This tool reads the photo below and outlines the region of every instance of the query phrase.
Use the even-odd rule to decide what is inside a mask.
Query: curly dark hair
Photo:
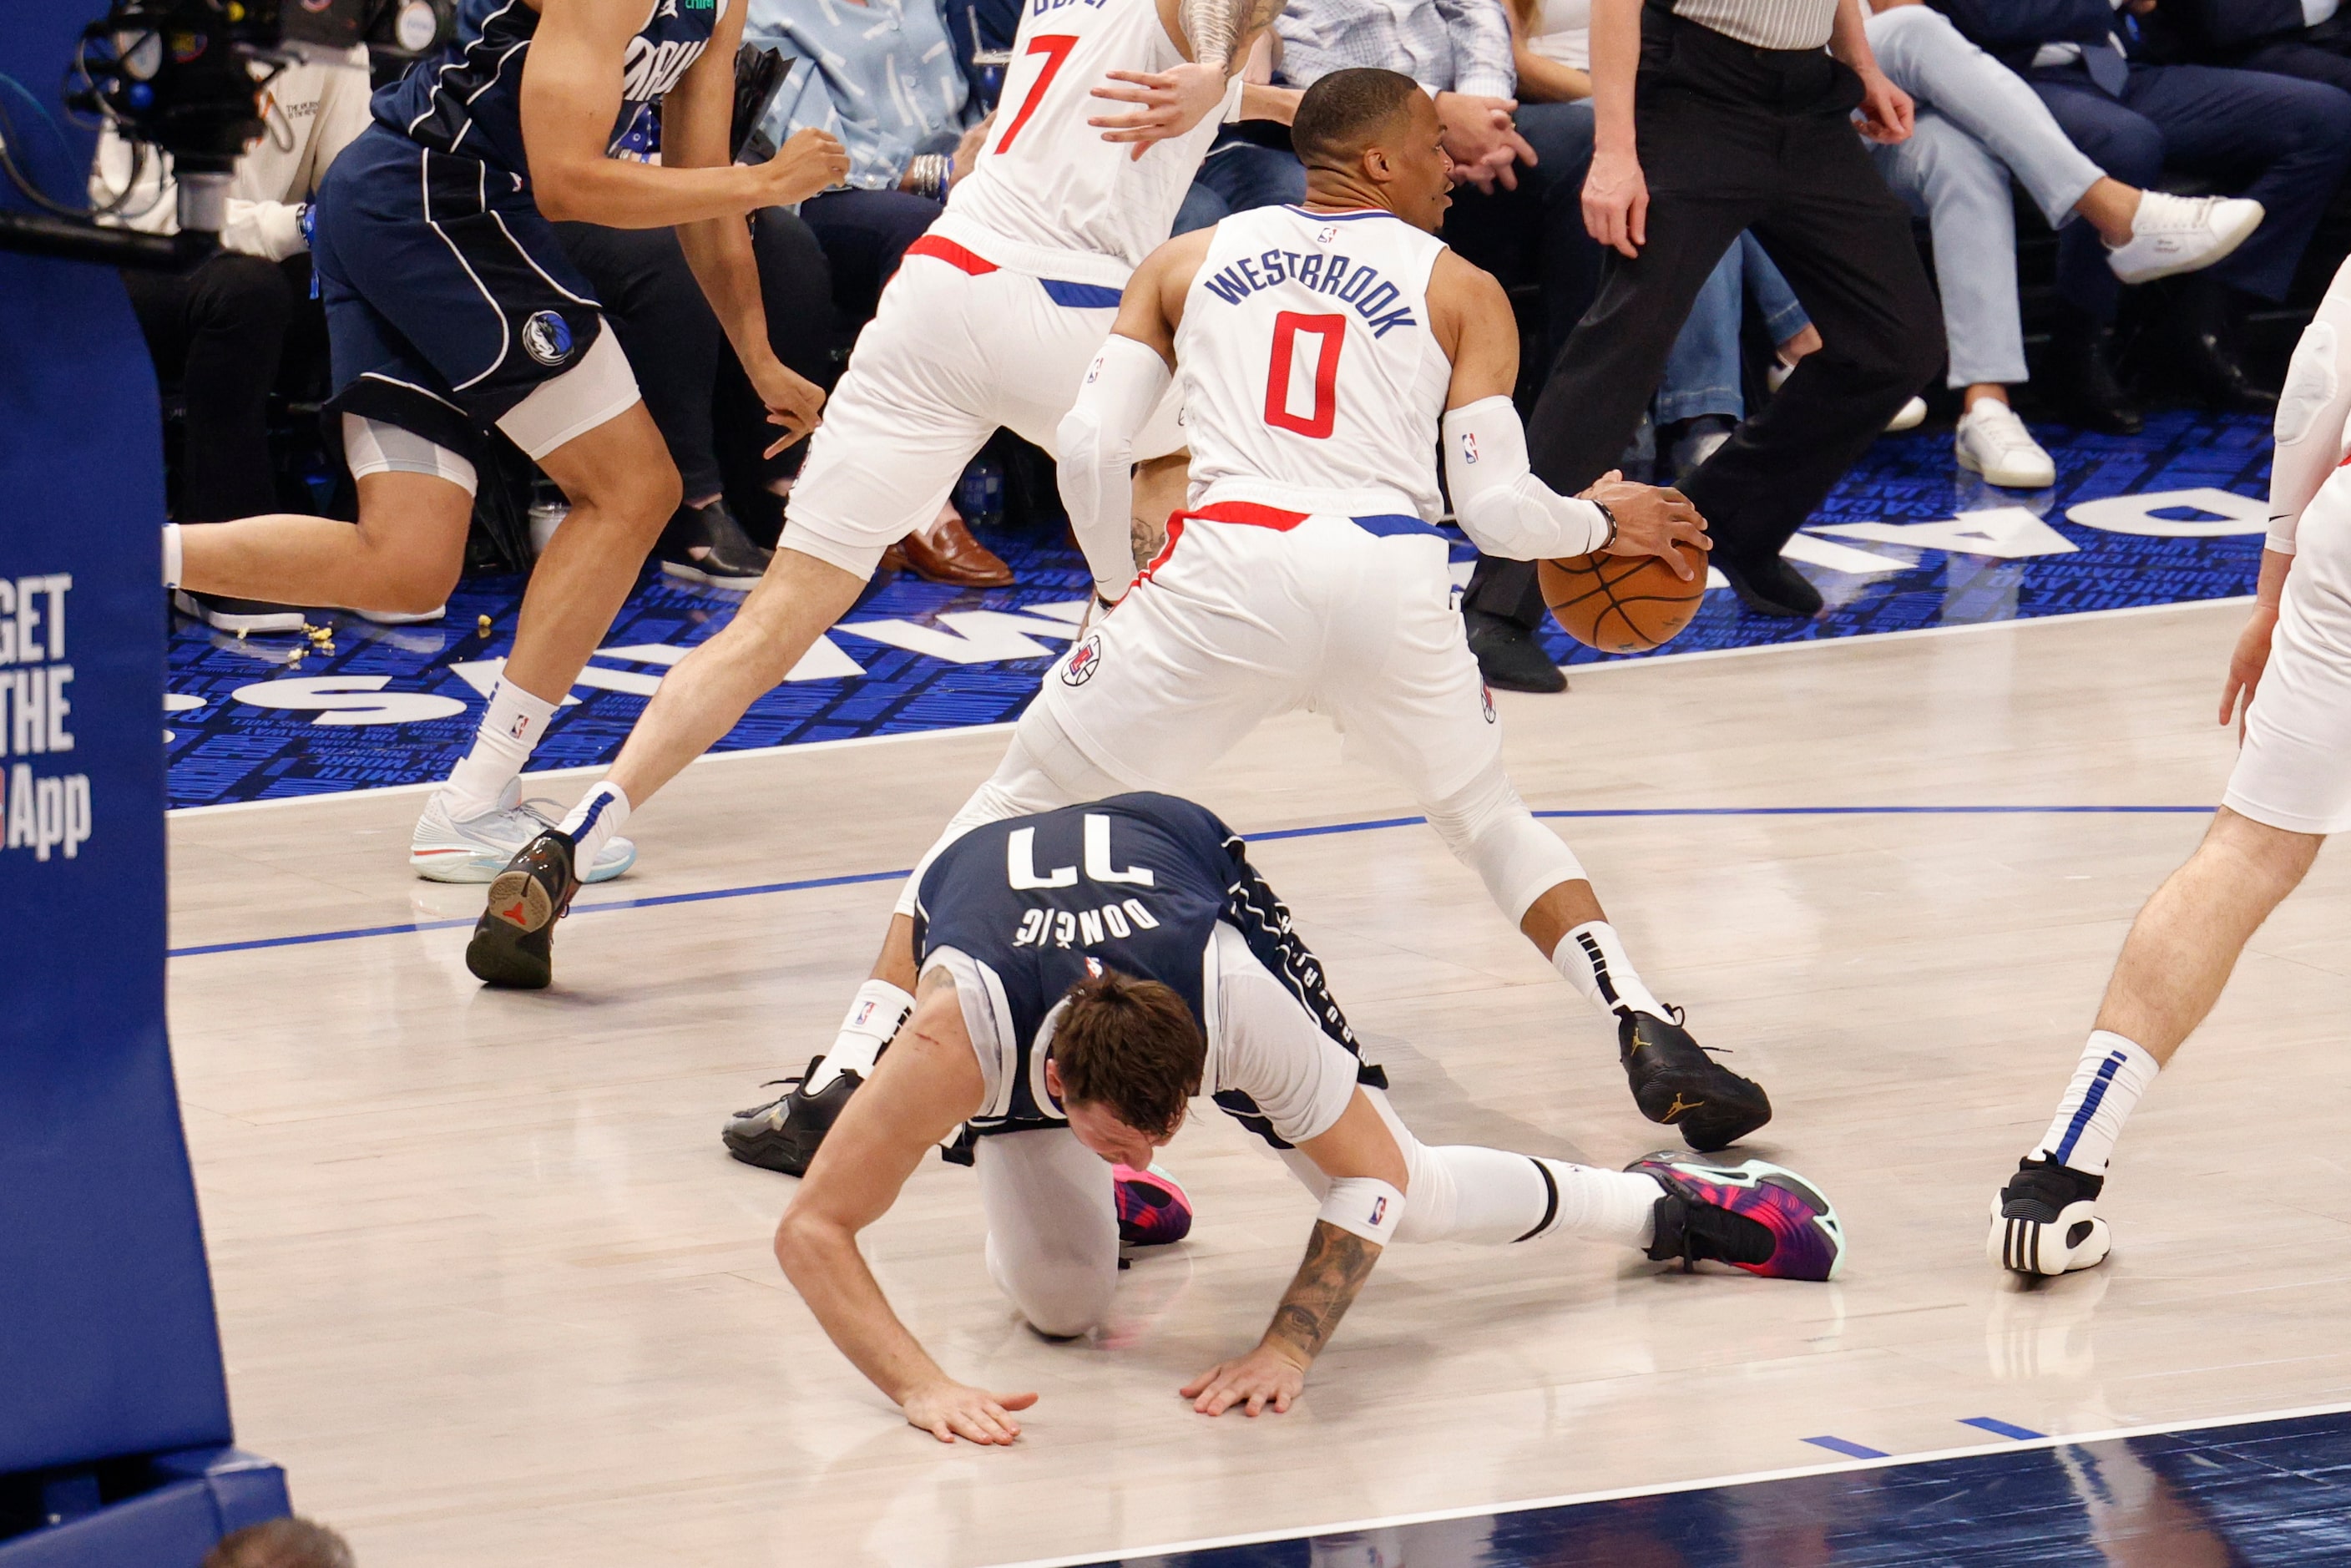
[[[1166,985],[1107,970],[1072,985],[1051,1043],[1052,1060],[1058,1068],[1065,1103],[1106,1104],[1125,1124],[1153,1138],[1170,1135],[1180,1122],[1187,1101],[1200,1088],[1207,1046],[1199,1025],[1186,1002]]]

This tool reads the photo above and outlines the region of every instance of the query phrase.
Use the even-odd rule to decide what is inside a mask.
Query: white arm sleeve
[[[1058,428],[1058,488],[1101,595],[1107,601],[1120,598],[1136,575],[1131,541],[1133,441],[1173,378],[1159,352],[1139,341],[1113,332],[1092,363],[1071,408]]]
[[[2270,528],[2265,547],[2279,553],[2293,554],[2299,518],[2314,496],[2344,458],[2346,416],[2351,416],[2351,261],[2345,262],[2293,353],[2275,416]]]
[[[1484,554],[1515,559],[1563,559],[1589,554],[1606,542],[1611,529],[1604,514],[1594,503],[1557,495],[1531,473],[1523,426],[1510,400],[1499,394],[1447,412],[1440,423],[1447,488],[1459,527]]]
[[[1349,1107],[1357,1084],[1360,1061],[1322,1030],[1302,1003],[1257,957],[1239,931],[1219,922],[1215,932],[1217,989],[1217,1045],[1210,1054],[1216,1080],[1203,1086],[1203,1093],[1235,1088],[1249,1095],[1281,1138],[1295,1145],[1328,1131]]]

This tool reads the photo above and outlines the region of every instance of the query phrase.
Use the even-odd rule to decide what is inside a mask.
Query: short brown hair
[[[1058,1068],[1065,1102],[1106,1104],[1127,1124],[1153,1138],[1169,1135],[1180,1123],[1187,1101],[1199,1089],[1207,1054],[1204,1036],[1188,1005],[1166,984],[1105,970],[1072,986],[1051,1043],[1051,1059]]]
[[[353,1568],[353,1556],[343,1538],[332,1530],[300,1517],[283,1517],[242,1529],[221,1540],[204,1559],[203,1568]]]

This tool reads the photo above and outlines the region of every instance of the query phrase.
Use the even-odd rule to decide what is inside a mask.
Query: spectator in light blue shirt
[[[785,55],[789,71],[760,131],[776,146],[804,126],[824,129],[842,141],[852,160],[846,188],[820,193],[800,204],[799,214],[815,233],[830,262],[835,298],[852,323],[871,319],[881,287],[894,273],[904,250],[937,216],[950,183],[969,164],[957,147],[979,117],[938,0],[750,0],[744,41]]]

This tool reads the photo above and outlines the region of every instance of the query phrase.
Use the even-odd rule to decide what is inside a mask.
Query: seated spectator
[[[838,307],[853,328],[871,319],[907,246],[930,227],[952,183],[978,152],[980,113],[938,0],[750,0],[744,41],[790,56],[789,72],[760,130],[778,146],[792,131],[812,125],[835,134],[852,154],[847,185],[803,201],[799,211],[824,251]],[[998,586],[1014,580],[1009,568],[972,536],[950,499],[930,529],[911,537],[885,564],[905,564],[928,580],[967,586]]]
[[[2241,361],[2235,344],[2240,297],[2282,301],[2323,211],[2351,159],[2351,94],[2326,85],[2264,73],[2191,65],[2153,65],[2133,57],[2135,26],[2099,0],[1936,0],[1962,33],[2025,78],[2074,144],[2105,174],[2143,190],[2156,186],[2167,167],[2234,183],[2253,175],[2238,194],[2262,204],[2265,218],[2231,256],[2203,272],[2179,315],[2180,351],[2190,372],[2223,404],[2256,411],[2275,406],[2275,391],[2256,382]],[[2096,226],[2073,223],[2059,234],[2059,287],[2070,311],[2060,336],[2058,363],[2078,409],[2099,415],[2102,428],[2126,428],[2136,414],[2114,376],[2106,352],[2120,287]],[[2133,18],[2154,11],[2157,0],[2126,0],[2123,9]]]
[[[1873,149],[1886,183],[1928,219],[1949,351],[1948,383],[1962,391],[1963,413],[1954,435],[1956,462],[1997,486],[2033,488],[2054,483],[2054,463],[2011,409],[2008,388],[2027,377],[2017,286],[2011,172],[2054,230],[2080,221],[2104,243],[2103,263],[2123,283],[2137,283],[2217,265],[2253,233],[2263,214],[2258,202],[2216,198],[2190,199],[2142,190],[2109,176],[2069,141],[2031,86],[1961,36],[1949,19],[1919,0],[1877,0],[1865,29],[1882,70],[1917,101],[1915,132],[1906,143]],[[2062,383],[2077,423],[2123,434],[2137,428],[2136,412],[2084,395],[2078,380]]]
[[[371,122],[368,51],[360,47],[331,63],[299,60],[272,77],[260,98],[265,132],[237,162],[220,251],[187,274],[131,269],[121,275],[161,380],[180,385],[187,415],[177,522],[221,522],[279,509],[266,418],[268,395],[279,381],[283,346],[297,311],[319,314],[310,295],[303,208],[337,154]],[[147,233],[176,233],[176,189],[167,153],[137,153],[110,130],[102,138],[90,182],[93,202],[103,207],[120,198],[118,221]],[[183,611],[220,630],[239,633],[301,631],[304,616],[298,608],[182,591],[175,598]]]
[[[2150,58],[2169,62],[2208,64],[2274,73],[2351,90],[2351,19],[2337,0],[2170,0],[2147,19]]]

